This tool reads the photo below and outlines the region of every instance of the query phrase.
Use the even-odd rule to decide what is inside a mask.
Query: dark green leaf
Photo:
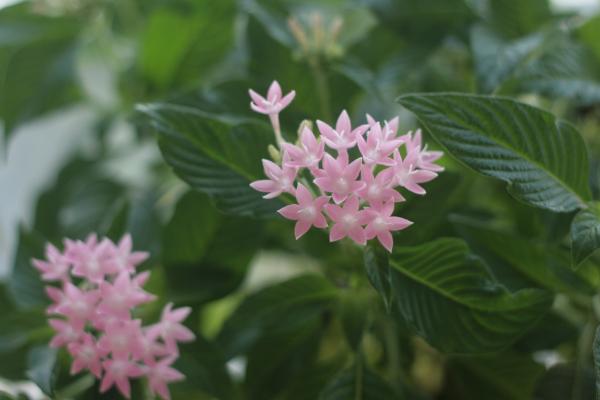
[[[392,288],[397,308],[402,317],[416,332],[436,348],[446,353],[483,353],[501,350],[513,342],[545,313],[553,299],[547,292],[537,289],[523,289],[512,293],[494,279],[481,259],[472,255],[464,242],[457,239],[439,239],[419,246],[406,248],[396,247],[390,258]]]
[[[322,314],[329,304],[333,302],[337,295],[336,289],[324,278],[318,275],[303,275],[265,288],[247,297],[227,320],[218,336],[218,342],[225,353],[228,359],[245,351],[262,335],[276,329],[289,329],[289,326],[301,326],[316,315]]]
[[[596,398],[600,400],[600,328],[597,328],[593,345],[593,349],[594,363],[596,375]]]
[[[595,386],[594,372],[592,366],[586,367],[580,372],[574,365],[566,364],[557,364],[550,368],[539,380],[535,392],[534,399],[547,400],[562,400],[566,399],[577,400],[589,400],[594,398]],[[574,390],[576,384],[579,386],[578,393]]]
[[[388,312],[390,311],[392,300],[392,294],[390,280],[390,276],[388,254],[382,246],[376,245],[370,245],[365,248],[364,259],[364,263],[368,279],[381,296],[385,307]]]
[[[425,127],[453,155],[478,172],[507,182],[509,191],[515,198],[537,207],[559,212],[568,212],[584,206],[591,196],[588,184],[589,168],[586,148],[580,135],[571,125],[542,110],[505,98],[446,93],[442,94],[411,94],[400,97],[398,101],[416,114]]]
[[[225,216],[219,213],[206,195],[191,191],[183,196],[177,204],[174,215],[163,232],[163,263],[165,267],[166,279],[172,300],[179,302],[194,303],[204,302],[221,297],[236,289],[241,282],[249,264],[261,242],[261,225],[259,221],[239,217]]]
[[[586,280],[571,269],[568,257],[559,249],[551,245],[540,242],[535,242],[525,237],[521,237],[511,232],[505,232],[491,228],[489,223],[485,224],[470,219],[453,216],[452,220],[456,225],[458,229],[469,241],[507,263],[532,281],[545,288],[558,292],[563,292],[575,295],[583,294],[592,296],[595,290]]]
[[[56,378],[55,367],[57,355],[57,349],[53,349],[46,346],[38,346],[30,349],[28,356],[28,369],[26,374],[29,379],[38,385],[43,392],[51,396],[53,395],[54,389],[54,382]]]
[[[373,400],[389,400],[398,399],[398,397],[387,383],[378,375],[369,369],[359,360],[354,366],[342,372],[333,378],[320,394],[319,400],[346,400],[350,399]]]
[[[530,0],[526,1],[514,0],[491,0],[487,3],[488,7],[487,13],[490,14],[490,23],[494,29],[509,37],[517,37],[531,32],[545,23],[551,18],[551,12],[548,0]]]
[[[582,263],[596,251],[600,248],[600,202],[591,202],[589,207],[579,212],[574,219],[571,228],[572,256],[574,266],[578,266]]]
[[[0,118],[4,121],[5,135],[8,137],[18,125],[43,113],[60,107],[78,98],[75,86],[74,54],[77,38],[81,25],[77,19],[69,17],[50,17],[30,12],[30,4],[19,4],[0,10],[0,74],[3,78],[0,82]]]
[[[201,337],[197,337],[193,343],[181,346],[181,356],[176,363],[175,367],[186,375],[186,379],[180,383],[172,385],[171,389],[176,398],[192,398],[193,394],[199,390],[207,394],[213,395],[220,400],[227,400],[236,398],[236,390],[227,371],[224,358],[219,348],[212,343]]]
[[[449,364],[449,383],[453,390],[457,391],[455,398],[497,400],[531,400],[537,380],[544,372],[544,367],[536,363],[528,356],[508,352],[504,352],[495,355],[475,358],[461,358],[453,359]]]
[[[251,181],[263,178],[261,159],[268,158],[267,147],[274,140],[273,135],[266,124],[244,121],[227,121],[221,120],[190,107],[165,104],[153,104],[138,107],[140,111],[146,115],[160,135],[159,142],[164,157],[178,175],[195,189],[205,193],[214,198],[219,208],[228,213],[245,216],[270,216],[281,204],[279,200],[265,201],[260,193],[249,187]]]
[[[42,238],[36,234],[25,232],[22,228],[19,233],[19,239],[12,271],[8,279],[7,287],[12,299],[17,306],[22,309],[27,309],[44,306],[49,302],[44,290],[44,285],[40,277],[39,271],[33,267],[31,261],[33,258],[44,259],[44,242]]]
[[[367,293],[354,288],[340,292],[339,301],[339,314],[347,341],[351,348],[356,351],[359,348],[364,332],[367,328],[369,320],[369,303],[370,297]]]

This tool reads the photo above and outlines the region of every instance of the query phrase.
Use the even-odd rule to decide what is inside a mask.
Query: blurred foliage
[[[152,270],[151,291],[160,295],[160,301],[192,305],[191,325],[200,339],[184,347],[177,365],[188,379],[172,386],[173,399],[305,399],[575,400],[592,398],[595,385],[593,350],[600,355],[600,341],[593,346],[593,332],[599,321],[600,248],[600,15],[556,14],[545,0],[29,0],[0,10],[0,119],[7,144],[25,123],[81,105],[94,115],[84,148],[67,161],[31,208],[31,223],[20,226],[12,271],[0,288],[0,377],[31,380],[54,399],[114,399],[114,390],[99,396],[97,383],[88,375],[69,376],[67,355],[45,347],[52,333],[44,317],[45,292],[29,259],[42,256],[44,241],[60,245],[63,237],[83,238],[92,231],[116,239],[131,231],[135,247],[152,253],[142,268]],[[301,119],[330,121],[344,108],[358,121],[367,112],[378,118],[401,117],[401,130],[424,126],[430,145],[445,149],[445,172],[427,187],[427,197],[410,196],[395,212],[416,224],[395,237],[396,248],[390,257],[379,245],[370,245],[364,251],[344,242],[332,246],[322,232],[311,232],[298,241],[293,240],[293,225],[274,214],[282,200],[265,201],[247,185],[262,175],[260,162],[273,138],[265,121],[251,114],[247,89],[262,91],[274,78],[298,95],[282,117],[283,135],[293,142]],[[268,255],[281,257],[274,267],[284,272],[292,259],[303,273],[284,279],[273,278],[261,262]],[[137,175],[126,175],[141,148],[157,150]],[[144,319],[157,314],[159,305],[143,312]],[[140,385],[135,386],[133,398],[145,398]],[[265,281],[254,285],[256,273]]]

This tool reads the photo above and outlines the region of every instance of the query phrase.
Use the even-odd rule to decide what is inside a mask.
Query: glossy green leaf
[[[182,345],[180,358],[176,362],[175,367],[187,376],[184,381],[172,385],[170,388],[175,398],[198,398],[197,392],[200,391],[206,394],[211,395],[220,400],[228,400],[237,398],[236,393],[236,389],[226,368],[225,360],[221,351],[214,343],[208,341],[202,337],[197,337],[195,341],[189,344]]]
[[[57,356],[57,349],[50,348],[44,345],[45,346],[38,346],[31,349],[28,354],[28,369],[26,374],[29,379],[38,385],[43,392],[51,396],[54,392],[54,382],[56,379],[56,372],[55,367]]]
[[[447,93],[443,94],[411,94],[402,96],[397,101],[416,114],[423,125],[451,154],[478,172],[505,181],[509,191],[514,197],[531,205],[557,212],[567,212],[584,207],[585,203],[591,196],[588,184],[589,168],[586,149],[583,140],[573,126],[540,109],[505,98]]]
[[[600,202],[591,202],[589,207],[579,212],[575,217],[571,226],[571,242],[573,263],[575,267],[580,265],[597,250],[600,248]]]
[[[551,304],[552,298],[548,292],[538,289],[524,289],[511,293],[492,276],[482,260],[470,253],[465,243],[458,239],[443,238],[415,247],[396,247],[390,258],[391,280],[396,306],[401,318],[413,328],[415,332],[441,351],[447,353],[484,353],[501,350],[513,342],[542,316]]]
[[[225,216],[219,213],[207,196],[201,193],[190,191],[179,200],[172,218],[163,231],[163,263],[165,267],[166,280],[170,295],[174,301],[197,304],[225,296],[238,287],[241,283],[251,260],[260,246],[262,239],[262,226],[260,221],[241,217]]]
[[[452,359],[449,364],[450,375],[449,379],[453,388],[460,392],[455,394],[459,398],[470,399],[503,400],[528,400],[532,399],[536,383],[545,370],[543,366],[533,361],[530,356],[509,352],[503,352],[494,355],[479,357],[467,357]]]
[[[352,349],[356,351],[359,347],[364,333],[368,326],[369,322],[369,302],[371,299],[368,292],[362,291],[354,288],[340,292],[338,310],[345,336],[348,343]]]
[[[483,224],[473,220],[454,216],[452,220],[463,235],[471,243],[486,252],[491,252],[494,256],[503,261],[537,284],[552,291],[567,293],[574,295],[594,295],[595,289],[584,278],[573,271],[570,267],[569,257],[558,248],[552,245],[533,241],[525,237],[521,237],[511,232],[507,232],[491,228],[488,224]]]
[[[345,400],[350,399],[373,400],[387,400],[400,399],[390,386],[378,375],[369,369],[359,361],[355,365],[343,371],[332,379],[319,395],[319,400]]]
[[[3,78],[0,82],[0,118],[4,123],[5,137],[11,135],[17,126],[42,114],[60,107],[77,99],[78,93],[75,84],[75,50],[77,43],[77,36],[82,26],[76,18],[68,17],[52,17],[30,12],[30,4],[18,4],[0,10],[0,74]]]
[[[393,293],[391,289],[389,263],[388,253],[386,251],[381,245],[370,245],[365,248],[364,257],[364,263],[368,279],[374,288],[378,291],[382,298],[385,308],[389,313],[393,299],[392,297]]]
[[[315,316],[324,312],[337,296],[337,289],[324,278],[318,275],[304,275],[267,287],[247,297],[227,320],[218,336],[217,342],[224,350],[228,359],[247,350],[259,338],[266,333],[270,333],[274,330],[288,330],[290,326],[300,327]]]
[[[173,168],[175,173],[193,188],[214,198],[219,208],[227,213],[245,216],[263,217],[272,215],[281,204],[279,200],[265,200],[260,193],[249,187],[250,182],[263,178],[261,158],[269,158],[266,147],[274,141],[272,132],[266,124],[243,120],[222,120],[191,107],[168,104],[149,104],[138,108],[149,120],[159,134],[159,144],[166,162]]]
[[[21,229],[19,235],[18,244],[12,271],[9,277],[7,287],[9,293],[12,299],[17,306],[22,309],[30,309],[45,306],[49,301],[44,290],[44,285],[40,277],[39,271],[33,267],[31,262],[32,258],[42,259],[44,255],[44,244],[43,240],[39,235],[27,232]]]

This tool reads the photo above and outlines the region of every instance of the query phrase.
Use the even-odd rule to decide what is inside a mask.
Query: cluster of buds
[[[194,334],[180,323],[190,314],[191,308],[172,309],[172,304],[165,305],[160,322],[149,326],[142,326],[142,320],[132,318],[132,311],[138,306],[153,301],[155,297],[142,289],[150,276],[149,272],[136,273],[136,267],[146,259],[148,254],[144,252],[133,252],[131,236],[126,234],[117,244],[105,238],[99,241],[96,235],[91,235],[84,241],[64,240],[64,253],[49,243],[46,247],[46,260],[33,260],[33,265],[40,271],[43,281],[57,281],[62,287],[48,285],[45,290],[53,303],[48,307],[49,323],[56,333],[49,344],[53,348],[65,347],[72,357],[71,373],[76,374],[85,369],[101,380],[100,391],[104,392],[114,386],[126,397],[130,396],[130,378],[147,377],[150,391],[166,399],[170,398],[167,384],[184,379],[185,377],[171,366],[178,357],[178,343],[194,340]]]
[[[303,18],[305,23],[302,23],[300,18],[292,17],[288,18],[288,26],[299,47],[298,55],[310,61],[320,57],[327,59],[331,59],[338,58],[342,53],[342,49],[339,43],[339,37],[343,24],[343,19],[337,15],[329,18],[318,12],[312,12],[307,18]],[[331,21],[327,23],[324,21]]]
[[[258,191],[268,193],[263,197],[269,199],[285,193],[295,196],[297,203],[283,207],[279,212],[283,217],[296,221],[295,230],[296,240],[313,227],[325,229],[332,224],[329,234],[331,242],[347,237],[362,245],[375,237],[390,253],[393,246],[392,232],[404,229],[413,223],[405,219],[393,215],[395,204],[406,200],[396,189],[400,187],[419,195],[427,193],[421,184],[433,180],[443,168],[434,162],[442,156],[442,152],[428,150],[423,144],[420,130],[397,136],[399,121],[397,117],[382,124],[367,114],[367,124],[353,127],[346,111],[342,111],[334,127],[318,120],[316,124],[320,134],[318,138],[306,124],[301,125],[298,144],[286,143],[282,138],[279,125],[273,125],[282,155],[280,164],[267,160],[263,160],[264,171],[269,179],[252,182],[251,187]],[[250,89],[251,106],[254,111],[268,115],[272,121],[279,121],[279,112],[290,103],[294,96],[294,91],[283,97],[279,83],[275,81],[270,86],[266,99]],[[359,156],[351,160],[352,155]]]

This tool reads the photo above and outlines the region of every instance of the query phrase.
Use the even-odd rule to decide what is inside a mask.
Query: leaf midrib
[[[483,136],[500,146],[504,146],[529,163],[535,166],[546,174],[555,181],[568,192],[572,194],[580,205],[581,210],[587,207],[585,200],[566,183],[552,172],[543,167],[540,163],[530,158],[510,145],[495,137],[491,137],[487,135],[478,133],[478,129],[474,129],[467,122],[459,121],[444,114],[444,117],[460,126],[465,126],[474,134]],[[449,93],[414,95],[409,95],[401,96],[398,100],[402,105],[406,105],[400,100],[405,99],[424,97],[422,98],[452,97],[457,97],[461,98],[466,96],[458,95],[455,93],[449,92]],[[524,106],[523,105],[510,99],[503,97],[492,97],[496,100],[507,101],[518,107]],[[415,112],[418,118],[428,129],[437,140],[437,136],[426,121],[423,121],[420,115]],[[560,121],[550,114],[554,120],[554,126],[558,134],[562,134],[558,123]],[[486,99],[486,100],[491,98],[484,96],[471,95],[467,97]],[[453,154],[442,141],[438,139],[439,142],[447,149],[450,154]],[[542,110],[537,111],[548,113]]]

